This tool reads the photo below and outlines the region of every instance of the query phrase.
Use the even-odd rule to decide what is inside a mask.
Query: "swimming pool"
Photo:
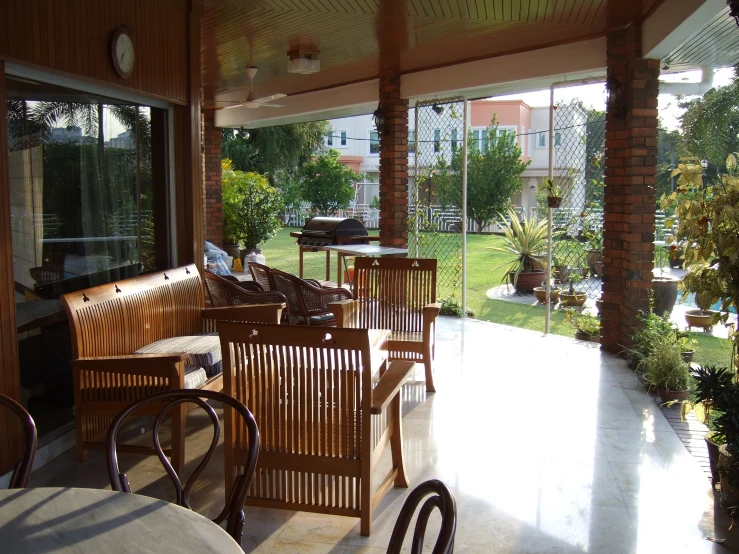
[[[695,293],[691,293],[687,295],[685,302],[681,305],[698,308],[695,302]],[[721,302],[719,301],[710,307],[711,310],[719,311],[721,307]],[[682,298],[683,294],[682,291],[678,291],[676,305],[681,303]],[[731,313],[737,313],[735,308],[730,306],[728,311]]]

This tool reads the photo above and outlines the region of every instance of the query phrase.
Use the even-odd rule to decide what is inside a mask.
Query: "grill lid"
[[[298,245],[309,246],[322,246],[338,244],[340,239],[347,239],[350,237],[366,237],[368,234],[365,226],[359,220],[352,218],[326,217],[314,217],[308,221],[302,230],[300,238],[298,240]]]

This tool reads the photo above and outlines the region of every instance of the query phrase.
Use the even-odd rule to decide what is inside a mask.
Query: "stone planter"
[[[709,459],[709,464],[711,472],[711,483],[713,488],[720,481],[720,477],[718,469],[719,458],[720,456],[719,451],[720,445],[712,440],[710,432],[703,437],[706,443]]]
[[[588,267],[590,271],[593,275],[601,275],[597,270],[596,264],[599,263],[601,264],[601,271],[602,269],[602,254],[600,250],[594,249],[588,249],[586,252],[586,259]]]
[[[575,291],[574,294],[567,293],[563,292],[560,293],[560,300],[563,305],[570,307],[582,307],[585,303],[587,299],[587,295],[585,292]]]
[[[685,312],[685,318],[689,328],[695,327],[699,327],[706,331],[710,330],[713,326],[715,321],[716,312],[709,310],[704,310],[699,309],[695,310],[692,310]]]
[[[546,291],[545,287],[536,287],[533,289],[536,297],[540,304],[546,304]],[[559,300],[560,294],[560,289],[556,288],[552,288],[550,291],[550,300],[552,304],[556,304]]]
[[[579,331],[575,331],[575,338],[579,340],[587,341],[591,342],[600,343],[600,334],[594,335],[590,335],[586,333]]]
[[[666,314],[671,313],[677,299],[678,288],[677,290],[678,280],[667,277],[654,277],[652,282],[653,290],[653,312],[660,317]]]
[[[594,275],[601,276],[602,276],[603,270],[603,262],[602,260],[600,261],[596,261],[594,265]]]
[[[515,273],[510,271],[508,275],[510,284],[513,284],[517,292],[532,292],[536,287],[540,286],[542,282],[546,280],[546,271],[542,270],[533,270],[535,271],[523,272],[523,271],[519,274],[518,279],[514,282]]]
[[[689,390],[681,391],[671,391],[657,386],[657,393],[661,398],[663,403],[674,401],[685,401],[688,397],[690,392]]]

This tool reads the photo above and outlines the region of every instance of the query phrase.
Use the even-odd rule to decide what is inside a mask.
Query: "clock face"
[[[133,43],[129,35],[125,32],[118,32],[114,38],[113,46],[114,64],[117,71],[121,77],[128,78],[132,72],[134,67],[135,56]]]

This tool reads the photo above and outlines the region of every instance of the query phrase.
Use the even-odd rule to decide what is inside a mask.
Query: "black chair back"
[[[417,507],[425,497],[431,495],[423,504],[419,512],[414,531],[411,547],[410,554],[422,554],[425,531],[430,515],[435,508],[439,509],[442,520],[438,538],[431,554],[453,554],[455,533],[456,533],[456,503],[453,493],[442,481],[433,479],[419,485],[414,489],[406,500],[396,522],[386,554],[400,554],[406,533]]]
[[[35,458],[37,447],[37,433],[34,420],[31,416],[19,403],[8,397],[0,395],[0,405],[4,406],[16,415],[20,420],[24,430],[25,436],[25,449],[23,457],[19,463],[15,466],[12,474],[9,487],[10,489],[23,488],[27,487]]]
[[[130,493],[131,491],[126,474],[119,471],[116,447],[116,438],[124,420],[143,407],[158,403],[164,404],[155,419],[152,433],[156,453],[170,478],[176,490],[178,505],[190,509],[189,496],[192,486],[210,460],[218,444],[220,433],[220,423],[214,410],[204,399],[213,400],[223,403],[225,409],[231,408],[243,419],[247,431],[249,448],[244,473],[237,475],[222,512],[213,520],[217,525],[227,519],[226,531],[240,544],[245,520],[243,507],[255,471],[259,450],[259,432],[254,418],[244,404],[220,392],[196,389],[165,391],[150,395],[134,402],[117,415],[109,428],[106,445],[108,472],[113,490]],[[174,406],[187,402],[196,404],[208,414],[214,427],[213,439],[207,452],[184,486],[164,453],[159,441],[159,430],[161,422]]]

